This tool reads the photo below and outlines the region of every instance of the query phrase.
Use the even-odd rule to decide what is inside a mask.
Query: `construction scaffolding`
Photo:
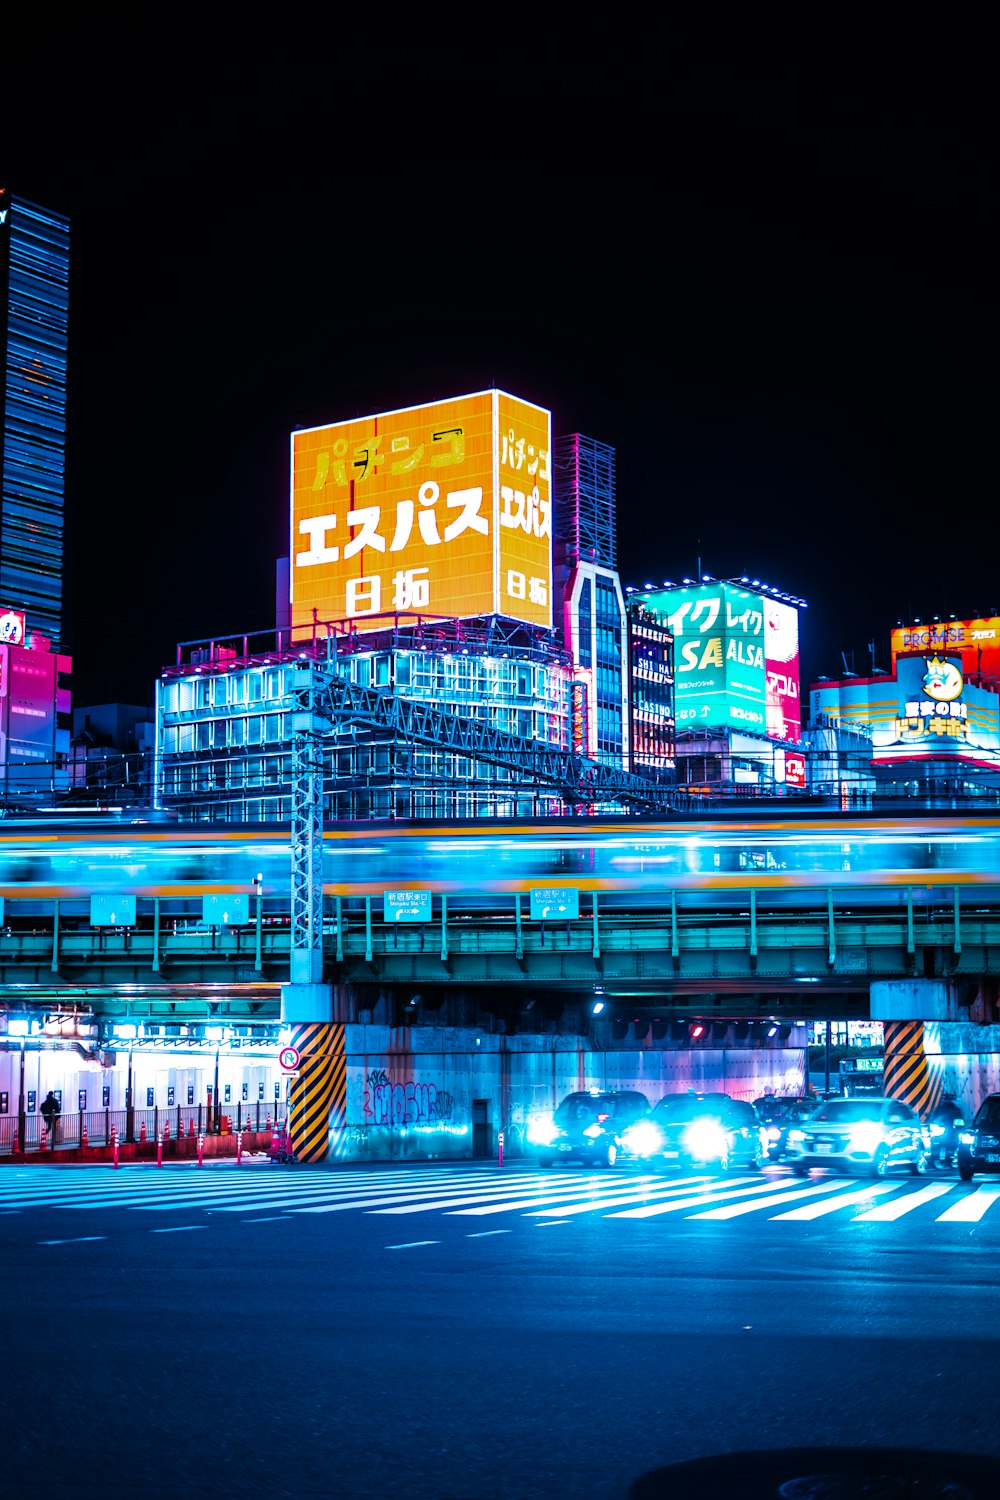
[[[569,565],[585,561],[610,569],[617,568],[615,462],[615,449],[578,433],[556,439],[553,445],[553,478],[557,540],[563,544]]]

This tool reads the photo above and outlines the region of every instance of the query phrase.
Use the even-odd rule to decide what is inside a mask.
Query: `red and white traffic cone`
[[[83,1116],[81,1124],[81,1149],[86,1149],[89,1143],[87,1125],[85,1116],[84,1118]]]
[[[147,1141],[147,1134],[145,1121],[143,1120],[140,1125],[140,1130],[139,1143],[144,1145]]]
[[[41,1126],[40,1151],[45,1152],[47,1148],[47,1130],[44,1121]]]
[[[196,1134],[193,1116],[189,1121],[189,1126],[188,1135],[189,1139],[193,1139]]]
[[[165,1119],[162,1129],[162,1138],[165,1142],[170,1140],[170,1130],[169,1121]]]

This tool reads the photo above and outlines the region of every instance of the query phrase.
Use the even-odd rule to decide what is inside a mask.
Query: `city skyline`
[[[497,386],[552,410],[555,436],[580,431],[616,449],[621,583],[639,587],[678,576],[757,577],[809,602],[801,621],[803,685],[819,675],[889,666],[890,632],[901,620],[1000,613],[987,537],[998,477],[991,443],[994,211],[977,190],[984,149],[971,114],[933,121],[899,98],[799,100],[798,131],[783,130],[780,109],[758,110],[734,139],[737,98],[715,119],[693,90],[671,108],[634,107],[605,136],[586,121],[571,142],[557,131],[555,109],[501,144],[457,143],[432,114],[405,141],[378,124],[344,130],[336,160],[316,133],[280,123],[281,96],[258,110],[236,93],[239,150],[217,100],[123,140],[97,106],[58,154],[38,140],[4,167],[24,195],[70,214],[73,230],[67,590],[74,704],[147,698],[178,641],[266,628],[273,622],[275,560],[288,552],[288,453],[292,430]],[[699,126],[670,150],[680,118]]]

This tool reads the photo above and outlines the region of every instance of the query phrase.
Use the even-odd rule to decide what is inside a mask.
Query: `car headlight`
[[[791,1143],[800,1143],[806,1139],[806,1133],[799,1129],[791,1129],[788,1133],[787,1140]]]
[[[968,1146],[972,1146],[975,1142],[975,1134],[971,1132],[961,1132],[959,1139],[961,1144]]]
[[[685,1130],[683,1138],[686,1149],[693,1155],[699,1157],[721,1157],[727,1149],[727,1136],[722,1127],[711,1121],[696,1121]]]
[[[530,1144],[542,1146],[547,1146],[552,1144],[559,1134],[558,1128],[554,1124],[551,1114],[535,1116],[529,1119],[527,1130],[527,1139]]]
[[[947,1129],[942,1125],[937,1123],[933,1123],[929,1126],[931,1137],[936,1137],[943,1136]]]
[[[663,1138],[661,1131],[654,1123],[647,1121],[640,1121],[626,1130],[622,1137],[622,1144],[629,1153],[638,1156],[646,1156],[653,1155],[662,1148]]]
[[[595,1123],[585,1128],[583,1132],[584,1136],[593,1139],[599,1137],[603,1132],[603,1127]]]
[[[772,1142],[780,1139],[781,1133],[780,1128],[772,1126],[767,1129],[767,1139]]]
[[[849,1133],[849,1149],[864,1152],[873,1152],[884,1141],[884,1133],[881,1127],[874,1122],[868,1121],[852,1126]]]

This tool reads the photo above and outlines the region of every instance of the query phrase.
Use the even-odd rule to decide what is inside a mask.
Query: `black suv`
[[[1000,1173],[1000,1094],[991,1094],[983,1100],[970,1126],[960,1130],[957,1157],[958,1172],[962,1181],[970,1181],[975,1173]]]
[[[613,1167],[619,1158],[621,1134],[629,1127],[649,1113],[650,1104],[640,1092],[591,1090],[572,1093],[563,1100],[552,1115],[535,1117],[529,1123],[527,1135],[528,1144],[540,1165],[549,1166],[556,1160],[580,1160],[595,1165]]]

